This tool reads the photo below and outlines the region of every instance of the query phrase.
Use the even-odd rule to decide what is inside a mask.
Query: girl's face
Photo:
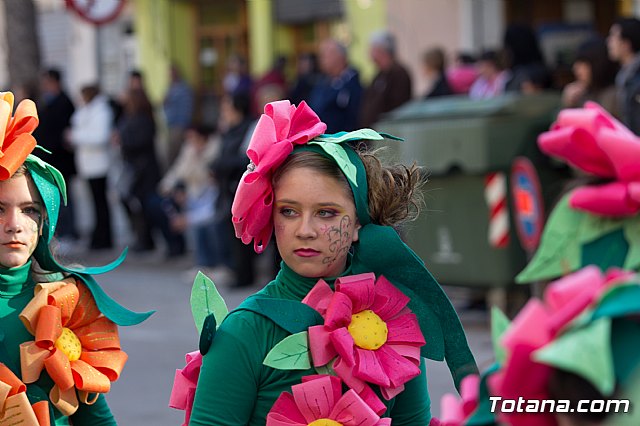
[[[575,76],[576,80],[590,86],[592,77],[591,67],[589,63],[584,61],[576,61],[573,65],[572,69]]]
[[[361,226],[357,222],[355,205],[350,191],[340,181],[309,168],[301,167],[291,169],[283,174],[275,186],[274,221],[275,235],[279,252],[282,258],[291,269],[302,276],[316,278],[337,276],[345,270],[348,252],[352,243],[358,240],[358,231]]]
[[[38,238],[43,223],[42,214],[44,207],[33,183],[24,175],[20,175],[5,181],[0,181],[0,265],[6,268],[12,268],[22,266],[27,262],[37,246]]]

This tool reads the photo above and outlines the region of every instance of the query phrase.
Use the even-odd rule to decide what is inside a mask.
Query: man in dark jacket
[[[331,39],[325,41],[320,45],[319,54],[319,60],[320,68],[324,76],[314,88],[310,96],[309,105],[317,114],[322,121],[327,124],[327,133],[334,133],[340,131],[349,131],[358,129],[358,116],[362,93],[362,89],[357,71],[348,64],[346,46],[335,40]]]
[[[636,135],[640,135],[640,21],[636,18],[622,18],[614,23],[611,27],[607,41],[609,56],[612,60],[620,63],[621,68],[616,77],[617,97],[621,118],[625,125],[631,129]]]
[[[364,93],[360,114],[360,127],[371,127],[377,122],[381,115],[398,107],[411,99],[412,93],[411,77],[405,67],[397,61],[396,56],[395,39],[391,34],[385,31],[374,33],[370,40],[370,57],[377,67],[378,72],[369,86]]]
[[[75,109],[73,104],[62,88],[60,71],[56,69],[49,69],[41,75],[41,87],[42,93],[41,100],[38,110],[39,124],[33,134],[39,145],[51,152],[45,159],[61,172],[68,184],[76,173],[73,149],[64,141],[64,131],[70,127],[70,121]],[[72,190],[67,192],[67,206],[61,207],[56,236],[66,238],[77,238],[74,222]]]

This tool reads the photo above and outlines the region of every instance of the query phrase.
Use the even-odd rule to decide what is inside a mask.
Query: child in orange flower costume
[[[139,314],[126,310],[103,292],[91,275],[111,270],[123,261],[123,256],[106,267],[74,269],[59,264],[50,251],[49,244],[54,233],[60,205],[66,195],[65,181],[57,170],[31,154],[37,143],[31,134],[38,124],[35,104],[29,100],[22,101],[13,113],[13,93],[0,93],[0,246],[0,387],[0,423],[21,419],[25,425],[112,425],[116,424],[103,396],[118,377],[128,357],[120,348],[117,325],[134,325],[146,319],[151,313]]]

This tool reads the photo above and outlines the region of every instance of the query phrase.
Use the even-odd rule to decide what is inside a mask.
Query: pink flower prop
[[[384,398],[390,399],[402,391],[406,382],[419,375],[420,349],[425,343],[417,318],[407,307],[409,298],[382,276],[376,280],[373,272],[337,278],[334,293],[325,281],[320,280],[302,301],[316,310],[324,317],[324,325],[309,327],[310,352],[315,366],[324,366],[334,359],[333,368],[346,384],[360,394],[376,411],[384,410],[384,406],[366,383],[379,385]]]
[[[549,399],[547,392],[547,385],[552,367],[533,361],[532,356],[533,352],[546,345],[556,338],[566,325],[589,307],[593,305],[608,288],[627,279],[631,273],[617,269],[610,269],[605,276],[596,266],[589,266],[551,283],[545,291],[543,300],[531,299],[513,321],[510,327],[503,336],[501,342],[507,353],[507,358],[501,370],[489,378],[489,388],[492,395],[498,395],[505,399]],[[501,418],[508,424],[519,426],[556,426],[555,418],[548,413],[514,413],[501,413]]]
[[[232,218],[236,235],[247,245],[254,239],[254,250],[259,254],[265,249],[271,237],[273,227],[272,218],[273,191],[271,182],[272,174],[283,162],[297,144],[303,144],[326,131],[326,124],[322,123],[314,111],[310,109],[304,101],[296,107],[286,100],[268,103],[264,109],[264,113],[260,118],[253,133],[247,153],[251,163],[240,181],[232,207]]]
[[[566,109],[560,112],[551,130],[540,135],[538,141],[541,150],[549,155],[564,159],[568,164],[600,177],[615,179],[612,183],[582,187],[575,190],[570,197],[570,207],[603,216],[620,217],[638,214],[640,210],[640,139],[595,103],[588,101],[582,109]]]
[[[480,380],[479,375],[468,375],[461,381],[461,397],[450,393],[444,394],[440,402],[440,412],[441,414],[439,419],[433,419],[429,426],[463,426],[467,420],[476,409],[478,405]]]
[[[194,401],[195,393],[201,366],[202,366],[202,356],[200,351],[195,351],[185,355],[186,365],[183,369],[176,370],[173,387],[170,398],[169,407],[185,411],[185,420],[182,426],[188,425]]]
[[[302,383],[292,387],[292,393],[283,392],[274,404],[266,418],[266,426],[391,426],[391,418],[382,419],[351,389],[342,395],[342,383],[338,377],[325,375],[319,376],[306,376],[302,378]]]

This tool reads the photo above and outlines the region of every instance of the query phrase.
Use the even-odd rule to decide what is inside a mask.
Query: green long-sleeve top
[[[246,425],[265,425],[267,415],[276,400],[283,391],[291,392],[291,386],[301,383],[302,376],[317,374],[314,369],[304,370],[279,370],[263,365],[264,358],[275,345],[290,334],[264,316],[248,310],[235,310],[227,316],[218,329],[209,350],[203,358],[190,424],[194,426],[205,425],[233,426]],[[394,426],[409,425],[413,426],[428,425],[430,418],[430,401],[428,393],[424,359],[420,375],[405,384],[405,391],[390,401],[382,400],[388,407],[383,417],[391,417]],[[259,295],[291,300],[301,301],[316,283],[317,279],[300,277],[283,263],[277,277],[258,293]],[[332,287],[334,280],[325,279]],[[350,275],[349,268],[342,275]]]
[[[29,333],[19,318],[19,315],[23,309],[34,296],[34,288],[35,284],[31,276],[31,261],[23,266],[9,269],[0,267],[0,361],[7,365],[17,376],[21,378],[19,347],[21,343],[34,340],[34,336]],[[64,416],[50,403],[53,410],[52,422],[56,425],[70,425],[71,423],[75,426],[112,426],[116,424],[104,397],[102,394],[93,405],[80,404],[79,409],[70,417]],[[38,395],[48,396],[54,383],[43,369],[39,380],[28,387],[27,394],[33,404]]]

